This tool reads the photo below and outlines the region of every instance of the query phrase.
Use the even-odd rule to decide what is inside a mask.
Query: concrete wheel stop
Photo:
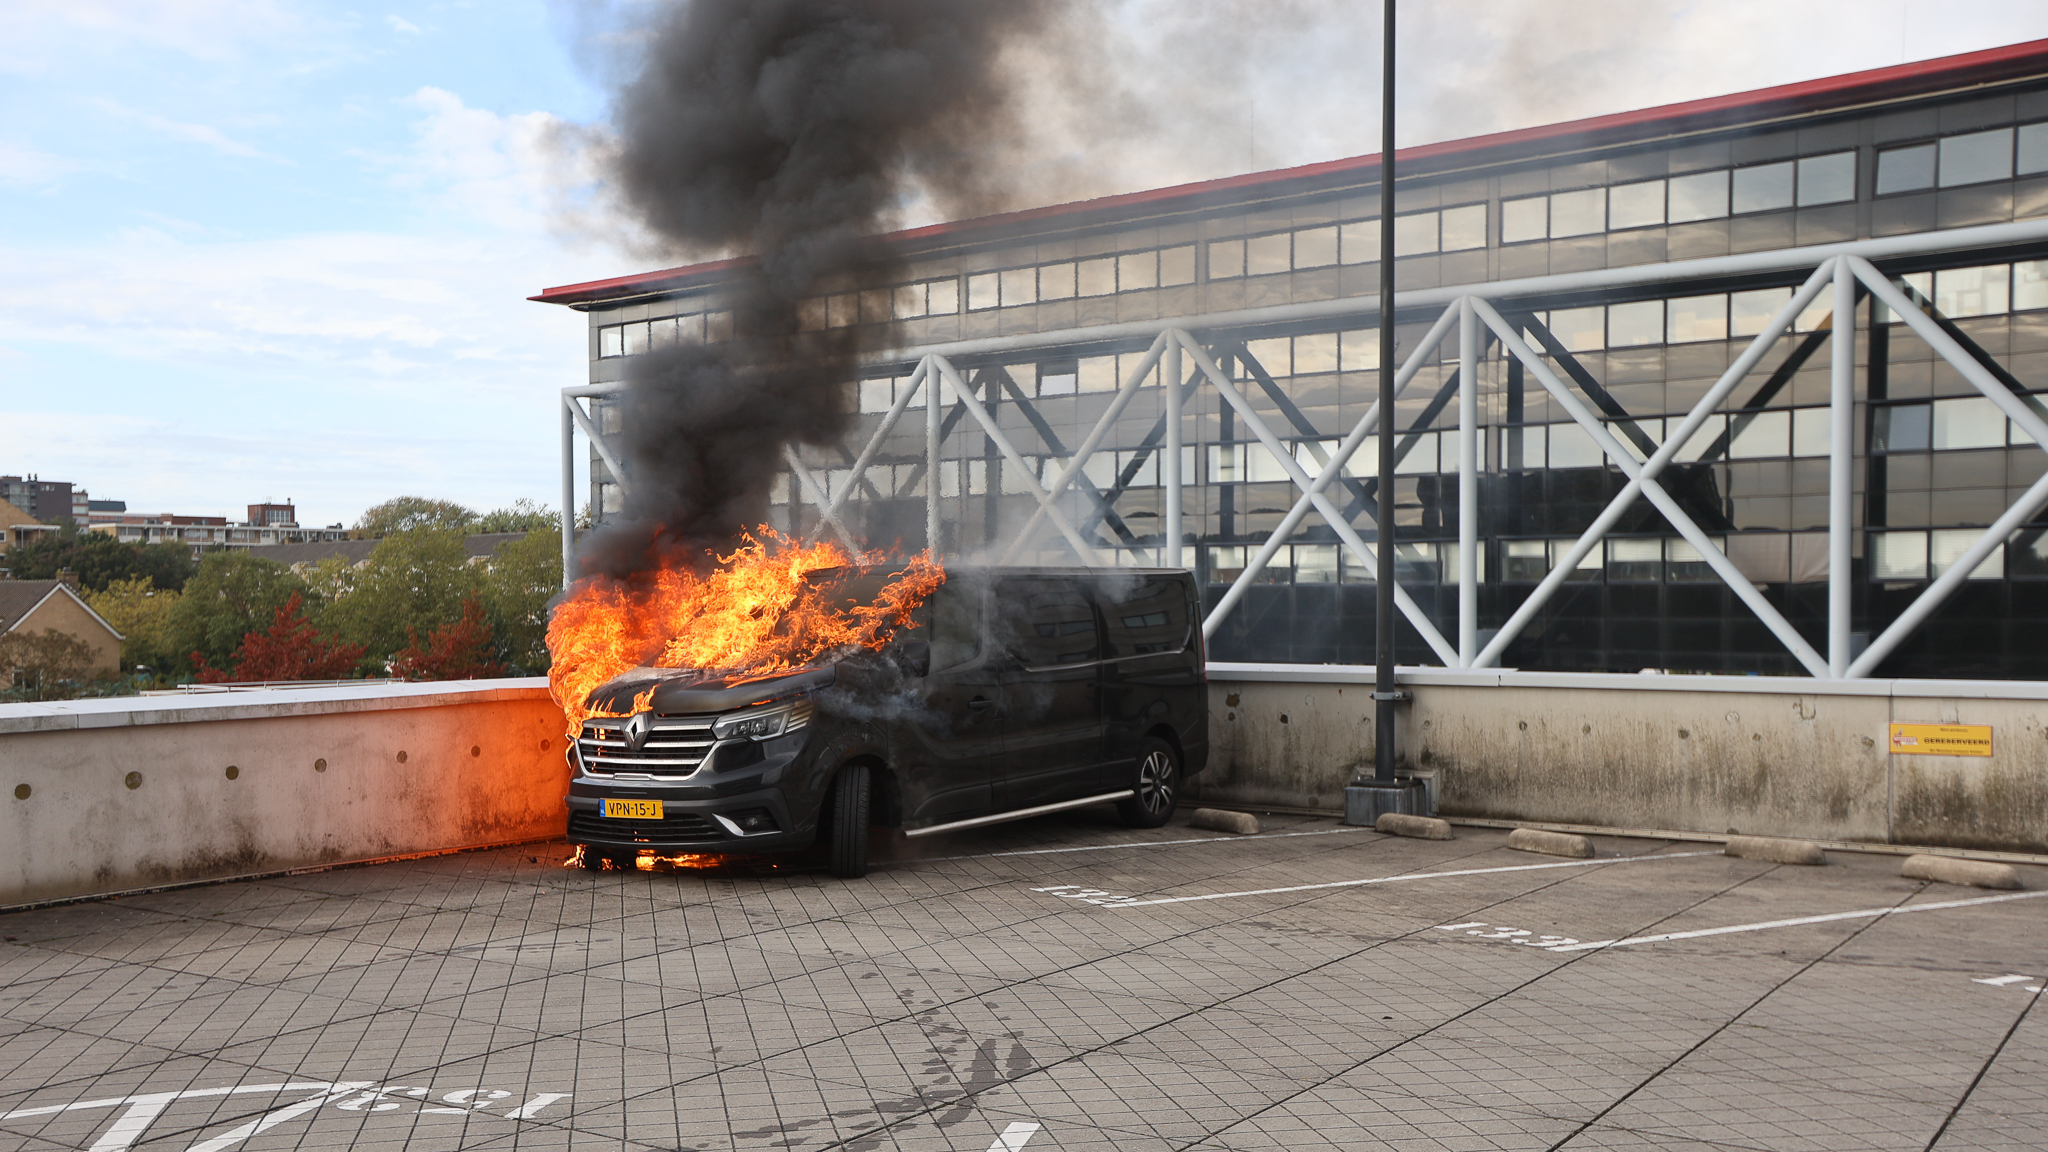
[[[1724,854],[1731,857],[1753,859],[1786,864],[1815,866],[1827,864],[1826,854],[1818,845],[1802,840],[1755,836],[1731,835],[1725,843]]]
[[[1194,811],[1188,819],[1191,827],[1246,835],[1259,833],[1260,823],[1257,817],[1249,813],[1209,808],[1201,808]]]
[[[1508,848],[1521,851],[1575,858],[1591,858],[1596,853],[1587,837],[1574,834],[1527,828],[1518,828],[1509,833],[1506,844]]]
[[[1376,831],[1385,834],[1433,840],[1449,840],[1453,838],[1450,823],[1441,819],[1395,812],[1381,814],[1373,825]]]
[[[1906,878],[2000,890],[2020,890],[2023,885],[2016,870],[2009,864],[1930,854],[1916,854],[1906,858],[1901,867],[1901,875]]]

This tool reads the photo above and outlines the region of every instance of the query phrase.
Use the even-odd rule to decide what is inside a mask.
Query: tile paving
[[[2037,1149],[2048,1145],[2048,1014],[2036,1006],[2048,967],[2048,897],[1561,952],[1551,947],[1992,896],[1900,879],[1895,857],[1838,854],[1823,870],[1730,859],[1689,844],[1610,839],[1590,866],[1509,852],[1502,832],[1462,828],[1453,842],[1404,841],[1307,818],[1273,818],[1259,837],[1220,838],[1179,825],[1140,833],[1086,812],[991,829],[897,855],[862,881],[837,881],[801,861],[596,873],[566,868],[560,843],[0,913],[0,1149],[407,1149],[983,1149],[1022,1139],[1024,1149]],[[2025,869],[2029,893],[2048,892],[2048,869]]]

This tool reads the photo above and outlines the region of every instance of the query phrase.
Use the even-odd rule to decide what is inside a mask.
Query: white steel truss
[[[1418,307],[1442,309],[1396,373],[1396,395],[1403,392],[1456,325],[1458,504],[1456,643],[1397,585],[1395,599],[1404,616],[1447,668],[1485,668],[1493,665],[1639,497],[1648,501],[1813,677],[1837,680],[1865,677],[1944,602],[1982,561],[2048,502],[2048,475],[2037,481],[1862,652],[1851,652],[1856,304],[1859,284],[2048,452],[2048,423],[2039,404],[2014,393],[1870,260],[2048,240],[2048,220],[1877,240],[1404,293],[1396,303],[1411,316]],[[1202,623],[1212,636],[1313,511],[1370,574],[1382,533],[1369,543],[1326,492],[1379,427],[1381,414],[1375,403],[1331,452],[1313,436],[1302,444],[1319,465],[1311,476],[1217,361],[1197,333],[1276,322],[1371,314],[1366,301],[1344,300],[1218,314],[1144,326],[1127,324],[949,344],[888,354],[884,361],[915,364],[837,491],[829,493],[791,448],[785,453],[792,476],[821,517],[809,540],[829,528],[852,549],[859,546],[839,513],[915,397],[924,395],[926,540],[940,541],[941,407],[962,409],[1015,470],[1037,505],[1028,523],[1010,539],[998,562],[1011,562],[1052,526],[1084,565],[1105,560],[1061,508],[1060,499],[1078,483],[1094,490],[1082,473],[1156,369],[1165,387],[1164,448],[1159,464],[1165,505],[1159,563],[1182,567],[1182,408],[1192,388],[1212,388],[1297,487],[1297,500]],[[1828,609],[1823,653],[1805,639],[1658,481],[1666,467],[1824,291],[1830,293]],[[1639,459],[1522,335],[1532,322],[1510,323],[1494,303],[1606,288],[1681,284],[1710,277],[1805,270],[1809,276],[1660,445],[1630,429],[1645,458]],[[1482,348],[1495,340],[1593,440],[1628,481],[1494,634],[1479,643],[1478,370]],[[1047,348],[1150,334],[1152,343],[1047,488],[953,363],[956,356]],[[573,500],[573,434],[580,427],[623,490],[631,481],[580,401],[615,394],[617,387],[598,385],[563,390],[564,529]],[[573,571],[573,537],[564,530],[564,581]],[[1182,382],[1182,357],[1194,363],[1195,374]]]

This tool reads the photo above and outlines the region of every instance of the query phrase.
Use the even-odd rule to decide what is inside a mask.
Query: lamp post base
[[[1369,779],[1356,781],[1345,788],[1343,824],[1358,826],[1373,826],[1381,815],[1389,813],[1424,815],[1427,804],[1425,789],[1422,781],[1410,778],[1398,778],[1390,783]]]

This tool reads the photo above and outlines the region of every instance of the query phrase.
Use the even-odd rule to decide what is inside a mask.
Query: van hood
[[[837,662],[766,675],[693,669],[635,668],[594,689],[586,701],[596,710],[617,715],[631,710],[636,697],[653,687],[652,710],[658,714],[675,715],[718,713],[833,684],[837,677]]]

